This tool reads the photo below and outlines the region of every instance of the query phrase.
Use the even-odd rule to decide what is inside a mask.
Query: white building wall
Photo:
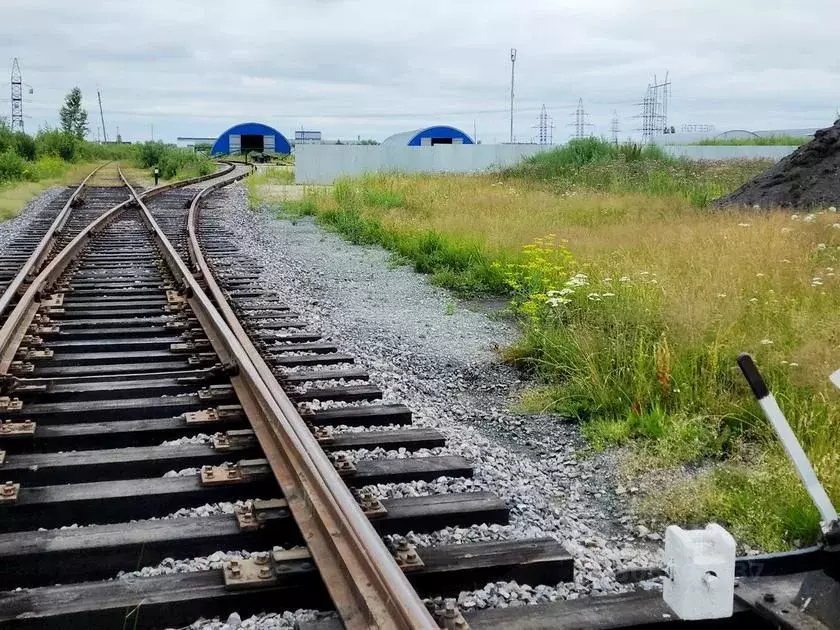
[[[427,172],[436,173],[474,173],[514,165],[522,159],[550,147],[533,144],[507,144],[443,145],[414,147],[385,145],[312,145],[297,145],[295,153],[295,181],[301,184],[330,184],[338,177],[359,175],[364,173],[393,171],[407,173]]]
[[[778,161],[794,151],[799,147],[793,146],[767,145],[769,146],[751,145],[728,146],[724,145],[667,145],[661,147],[666,154],[676,157],[683,157],[694,160],[760,159],[770,159]]]

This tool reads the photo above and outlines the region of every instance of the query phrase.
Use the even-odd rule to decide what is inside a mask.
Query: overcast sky
[[[555,140],[566,140],[579,97],[597,134],[607,135],[615,109],[623,136],[637,134],[639,105],[648,83],[668,71],[673,84],[668,124],[713,123],[718,130],[814,127],[830,125],[840,106],[840,0],[367,0],[1,0],[0,5],[0,54],[7,82],[13,57],[19,57],[24,81],[34,89],[24,105],[27,131],[56,124],[63,95],[76,84],[82,89],[94,139],[99,125],[96,90],[101,89],[107,133],[135,141],[154,137],[174,141],[176,136],[215,136],[234,123],[251,120],[268,123],[289,136],[301,128],[321,130],[327,138],[383,138],[391,133],[438,123],[454,124],[487,143],[509,139],[510,47],[517,47],[515,121],[516,140],[528,141],[535,137],[540,105],[545,104],[555,123]],[[7,116],[9,101],[0,104]],[[8,99],[8,83],[1,97]]]

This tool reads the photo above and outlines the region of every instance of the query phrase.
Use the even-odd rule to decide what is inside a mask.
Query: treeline
[[[20,181],[37,181],[61,176],[74,163],[107,160],[124,160],[139,168],[159,168],[162,179],[208,174],[215,168],[211,160],[205,155],[159,142],[148,142],[136,145],[124,144],[98,144],[81,139],[74,133],[56,129],[43,129],[33,136],[22,132],[13,132],[4,124],[0,122],[0,185]]]

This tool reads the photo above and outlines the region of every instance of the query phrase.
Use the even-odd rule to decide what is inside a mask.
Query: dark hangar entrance
[[[264,135],[248,134],[243,134],[241,137],[241,152],[246,154],[250,152],[264,152]]]

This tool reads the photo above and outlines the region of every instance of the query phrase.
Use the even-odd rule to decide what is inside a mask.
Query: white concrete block
[[[733,612],[735,561],[736,546],[733,537],[723,528],[716,524],[710,524],[703,530],[685,530],[677,526],[668,526],[665,536],[665,559],[667,575],[663,588],[663,598],[678,617],[687,620],[710,619],[730,617]]]

